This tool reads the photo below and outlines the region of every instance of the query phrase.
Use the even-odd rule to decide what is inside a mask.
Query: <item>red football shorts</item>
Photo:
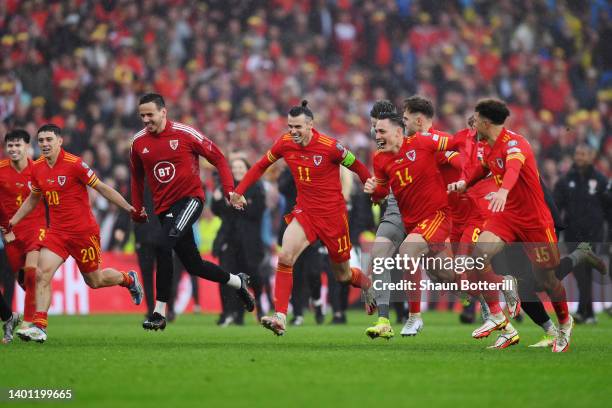
[[[506,243],[516,242],[520,242],[524,243],[525,251],[533,264],[542,269],[551,269],[556,267],[559,263],[560,258],[557,243],[557,238],[553,225],[541,224],[543,225],[525,226],[506,213],[502,212],[493,214],[490,218],[485,221],[482,230],[491,232],[499,237]]]
[[[430,249],[435,252],[439,252],[445,248],[445,242],[449,235],[451,227],[451,222],[446,210],[438,210],[433,213],[418,223],[409,224],[405,223],[405,228],[408,234],[420,234],[430,246]]]
[[[289,224],[295,217],[304,230],[307,238],[312,245],[318,238],[327,249],[331,260],[336,263],[341,263],[349,260],[352,246],[349,233],[348,216],[346,211],[334,214],[316,215],[309,214],[301,209],[296,207],[291,213],[285,216],[285,221]]]
[[[28,229],[15,231],[16,239],[12,242],[5,245],[5,248],[8,261],[12,271],[16,273],[24,267],[27,253],[38,249],[38,244],[43,241],[46,233],[46,228],[30,228]]]
[[[480,234],[482,230],[481,225],[471,224],[465,226],[463,230],[457,246],[456,245],[455,255],[467,255],[471,254],[473,248],[477,241]]]
[[[100,239],[99,230],[92,230],[88,232],[71,234],[64,232],[59,232],[53,229],[49,229],[43,241],[39,244],[39,248],[46,248],[53,252],[65,260],[71,255],[75,260],[81,273],[87,273],[95,271],[99,268],[101,261]]]
[[[449,238],[450,242],[454,244],[460,242],[467,226],[465,223],[461,224],[452,221],[452,225]]]

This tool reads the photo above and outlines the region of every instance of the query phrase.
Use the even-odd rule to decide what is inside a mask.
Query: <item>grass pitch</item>
[[[290,328],[284,337],[278,338],[249,320],[245,327],[217,328],[211,315],[182,315],[163,332],[143,332],[140,315],[122,315],[50,317],[49,341],[44,344],[24,343],[17,339],[10,345],[0,345],[0,387],[73,389],[72,401],[24,403],[3,401],[4,406],[174,407],[197,406],[215,407],[236,406],[254,407],[393,406],[486,406],[525,407],[596,406],[611,400],[610,379],[612,369],[612,319],[602,314],[598,326],[576,326],[570,353],[555,355],[548,350],[526,348],[540,338],[541,330],[529,322],[515,325],[521,334],[521,343],[506,350],[487,350],[495,336],[479,341],[469,337],[475,325],[459,325],[456,313],[424,313],[425,329],[417,338],[399,337],[400,325],[393,325],[397,336],[391,340],[369,340],[363,331],[375,319],[353,311],[346,326],[316,326],[310,314],[304,327]]]

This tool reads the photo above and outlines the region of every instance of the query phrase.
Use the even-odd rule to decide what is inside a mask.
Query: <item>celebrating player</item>
[[[391,191],[386,200],[386,206],[376,233],[376,237],[373,243],[371,251],[371,259],[378,259],[391,257],[396,253],[400,245],[406,237],[406,234],[397,202]],[[376,290],[376,297],[378,313],[378,319],[374,326],[366,329],[366,334],[372,338],[379,337],[389,339],[395,335],[389,320],[390,290]],[[376,123],[382,114],[397,112],[395,105],[387,100],[376,101],[370,112],[371,128],[372,137],[375,138],[376,134],[375,129]],[[391,273],[386,267],[378,279],[383,283],[391,282]]]
[[[134,207],[140,210],[132,218],[137,222],[145,222],[146,216],[143,205],[143,192],[145,175],[153,196],[154,208],[162,226],[161,243],[169,250],[174,250],[189,273],[193,275],[229,286],[234,289],[248,311],[253,311],[255,303],[248,289],[248,276],[243,273],[236,275],[230,274],[214,264],[202,259],[196,245],[192,225],[198,220],[203,208],[204,193],[199,175],[199,166],[198,157],[203,156],[218,169],[226,199],[234,188],[232,175],[225,157],[214,143],[192,127],[168,120],[164,99],[160,94],[150,93],[143,96],[139,102],[139,113],[145,127],[134,136],[130,155],[132,176],[131,187]],[[172,276],[166,273],[161,275],[158,270],[156,303],[153,315],[145,320],[143,327],[147,330],[163,330],[166,325],[166,305],[170,296]]]
[[[275,315],[263,317],[261,321],[263,326],[278,335],[284,335],[286,328],[286,316],[293,283],[293,266],[296,260],[308,245],[319,239],[328,249],[331,267],[336,279],[342,282],[350,282],[353,286],[362,288],[366,296],[366,309],[372,314],[375,308],[374,293],[369,279],[356,268],[350,268],[349,262],[351,248],[346,205],[342,194],[340,182],[340,165],[344,166],[357,174],[364,183],[370,175],[366,167],[348,150],[334,139],[320,133],[313,127],[314,115],[307,106],[307,101],[303,101],[301,105],[293,107],[288,113],[288,124],[289,132],[278,139],[267,153],[249,170],[232,195],[231,202],[236,208],[242,208],[246,202],[243,195],[250,185],[258,179],[270,165],[279,159],[284,158],[296,183],[297,191],[296,207],[286,217],[288,226],[284,234],[275,278],[274,301]]]
[[[559,264],[559,255],[552,217],[544,198],[533,153],[530,145],[524,137],[505,128],[503,124],[510,113],[504,102],[488,98],[478,103],[475,108],[475,126],[479,135],[485,137],[491,149],[484,157],[483,166],[477,167],[471,175],[448,186],[450,191],[462,191],[476,180],[483,178],[490,170],[499,189],[490,195],[488,208],[491,212],[484,224],[475,248],[477,254],[489,259],[502,250],[507,242],[524,242],[527,254],[538,269],[536,277],[540,284],[549,295],[559,322],[559,331],[552,348],[554,353],[568,351],[573,322],[567,306],[565,289],[552,270]]]
[[[20,283],[25,290],[24,326],[28,326],[33,320],[33,316],[36,309],[35,291],[36,279],[36,270],[39,252],[35,245],[45,236],[46,220],[44,204],[40,203],[12,232],[17,238],[7,243],[5,247],[9,265]],[[5,211],[5,219],[2,226],[8,228],[8,220],[15,214],[30,192],[30,184],[33,161],[27,156],[30,148],[30,136],[27,131],[20,129],[15,129],[6,134],[4,139],[6,152],[9,158],[4,160],[0,161],[0,202]]]
[[[99,228],[92,213],[86,186],[93,188],[108,200],[126,211],[133,212],[134,208],[116,191],[102,182],[82,159],[67,152],[62,147],[61,129],[53,124],[45,124],[37,131],[37,139],[42,156],[32,164],[31,193],[9,221],[9,227],[16,226],[38,206],[40,201],[44,199],[49,210],[49,227],[35,247],[41,251],[38,262],[39,270],[36,285],[36,310],[34,314],[32,326],[20,329],[16,332],[23,340],[43,342],[47,339],[47,314],[51,301],[51,280],[56,271],[70,255],[74,258],[87,285],[94,289],[119,285],[128,289],[135,304],[139,304],[142,299],[142,289],[135,271],[124,272],[111,268],[100,269],[100,247]]]
[[[400,254],[416,259],[431,252],[439,252],[450,231],[450,221],[448,215],[448,201],[442,178],[436,166],[435,152],[451,150],[459,146],[454,140],[442,132],[418,132],[411,126],[410,130],[411,136],[404,138],[404,119],[396,113],[385,113],[380,116],[375,128],[378,149],[374,157],[374,170],[375,176],[366,182],[364,192],[371,194],[374,202],[382,200],[391,190],[397,199],[403,222],[408,235],[400,247]],[[423,325],[420,313],[420,290],[411,290],[409,296],[416,292],[416,298],[410,299],[410,319],[402,332],[407,335],[415,335],[420,331]],[[418,275],[420,271],[412,270],[413,289],[419,289]],[[374,338],[379,328],[378,321],[376,326],[367,329],[365,333]]]

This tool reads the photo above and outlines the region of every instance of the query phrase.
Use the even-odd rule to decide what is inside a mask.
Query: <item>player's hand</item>
[[[144,223],[148,222],[148,216],[144,207],[143,206],[139,212],[135,209],[134,209],[130,212],[131,218],[134,222],[139,223]]]
[[[500,188],[498,191],[488,195],[490,202],[488,208],[491,211],[495,213],[497,212],[501,212],[504,210],[508,194],[508,190]]]
[[[13,231],[6,233],[4,233],[4,238],[6,242],[6,243],[10,243],[14,241],[16,239],[15,235]]]
[[[462,193],[466,191],[466,189],[467,185],[465,180],[459,180],[459,181],[448,184],[447,189],[448,192],[455,192]]]
[[[230,192],[229,194],[230,198],[230,203],[234,208],[239,210],[243,210],[245,205],[247,204],[247,202],[244,196],[240,194],[234,192]]]
[[[367,179],[364,185],[364,193],[369,194],[373,194],[375,190],[377,185],[376,180],[374,177],[371,177]]]

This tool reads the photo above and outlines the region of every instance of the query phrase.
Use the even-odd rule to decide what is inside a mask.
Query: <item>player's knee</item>
[[[293,253],[289,251],[281,250],[280,254],[279,255],[279,263],[281,263],[285,265],[292,266],[294,265],[297,258],[297,256]]]
[[[406,255],[410,257],[417,257],[424,253],[428,252],[428,245],[426,241],[422,239],[418,239],[413,237],[412,238],[408,237],[401,245],[399,251],[401,255]]]
[[[102,283],[100,278],[97,274],[93,273],[88,273],[90,274],[84,274],[84,279],[87,286],[93,289],[96,289],[100,287]]]
[[[371,258],[383,258],[390,257],[394,254],[396,249],[394,245],[391,241],[386,238],[378,237],[374,242],[372,246],[371,253]]]
[[[346,267],[342,264],[331,263],[331,268],[335,279],[339,282],[346,283],[351,281],[352,274],[350,268],[351,267]]]
[[[476,258],[481,257],[490,260],[499,250],[500,242],[481,241],[480,238],[475,245],[473,251],[473,256]]]
[[[45,269],[37,269],[36,272],[36,284],[38,285],[42,284],[47,286],[50,282],[53,274],[51,270]]]
[[[548,276],[542,281],[542,285],[545,291],[550,293],[556,291],[559,285],[562,283],[553,276]]]

